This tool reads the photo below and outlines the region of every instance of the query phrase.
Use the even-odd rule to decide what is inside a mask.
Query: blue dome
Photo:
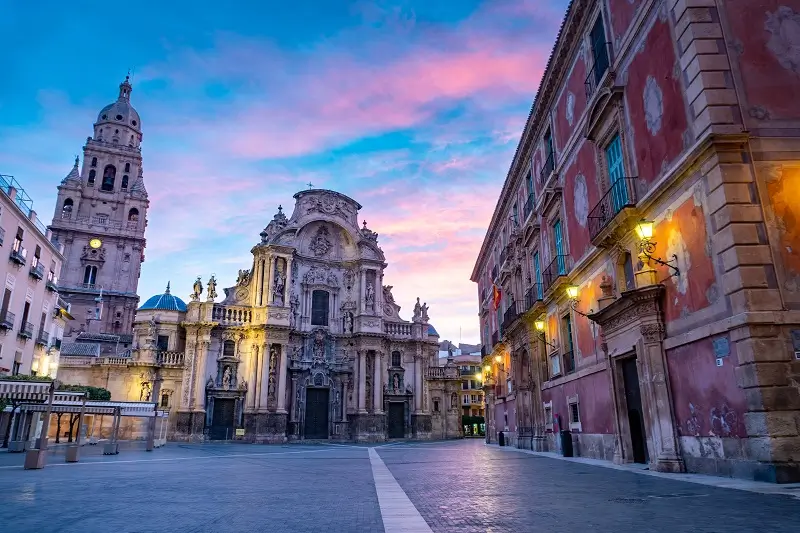
[[[186,304],[184,301],[170,293],[170,286],[168,282],[167,288],[164,294],[156,295],[149,298],[138,310],[160,310],[186,312],[187,308]]]
[[[434,336],[438,337],[439,335],[433,325],[429,324],[428,329],[428,335],[430,336]]]

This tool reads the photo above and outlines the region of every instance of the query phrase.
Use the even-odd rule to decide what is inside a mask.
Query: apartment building
[[[65,321],[69,316],[65,303],[59,300],[57,289],[58,279],[57,274],[61,269],[62,256],[60,248],[50,242],[51,233],[38,218],[29,196],[12,176],[0,175],[0,247],[6,259],[0,262],[0,277],[5,283],[0,308],[0,375],[46,375],[55,376]]]
[[[800,408],[800,280],[800,203],[790,197],[800,189],[800,101],[793,97],[800,89],[800,67],[788,44],[799,38],[797,8],[775,0],[757,2],[681,0],[572,0],[504,184],[472,274],[478,288],[487,395],[487,432],[492,440],[504,429],[512,445],[559,450],[564,442],[555,436],[566,430],[577,455],[614,461],[647,463],[653,470],[698,472],[778,482],[800,481],[798,418]],[[500,418],[513,412],[513,424]]]

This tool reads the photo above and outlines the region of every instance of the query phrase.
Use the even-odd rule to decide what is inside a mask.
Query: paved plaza
[[[545,457],[491,446],[476,439],[435,443],[393,443],[381,445],[292,445],[278,446],[223,444],[183,445],[174,443],[150,453],[133,448],[111,457],[100,455],[97,447],[86,447],[80,463],[67,465],[57,451],[43,471],[22,470],[23,455],[0,453],[0,531],[7,532],[251,532],[499,532],[570,531],[729,532],[745,531],[796,532],[800,526],[800,500],[785,494],[768,494],[723,488]]]

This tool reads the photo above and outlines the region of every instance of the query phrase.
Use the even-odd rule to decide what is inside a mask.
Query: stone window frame
[[[580,410],[579,405],[580,405],[578,393],[573,396],[567,396],[567,404],[568,410],[567,414],[569,421],[569,427],[570,431],[582,432],[582,427],[580,415]],[[577,415],[577,422],[574,422],[572,417],[573,411],[573,406],[575,406],[575,412]]]

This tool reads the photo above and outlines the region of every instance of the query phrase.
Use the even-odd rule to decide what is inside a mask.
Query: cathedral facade
[[[58,203],[51,228],[66,250],[59,291],[71,304],[75,322],[62,349],[59,376],[64,382],[106,387],[114,400],[154,401],[168,413],[168,437],[190,441],[235,439],[257,442],[322,439],[380,441],[389,438],[451,438],[460,436],[459,373],[455,364],[438,365],[438,333],[429,323],[427,305],[416,302],[411,320],[402,319],[390,286],[383,284],[387,264],[376,234],[358,221],[359,203],[335,191],[309,190],[296,193],[293,213],[287,218],[281,207],[257,239],[250,268],[239,271],[236,285],[218,291],[216,279],[196,279],[188,304],[167,290],[136,309],[139,269],[144,258],[146,214],[149,204],[142,176],[141,120],[130,103],[131,87],[127,79],[121,84],[118,100],[102,109],[86,144],[82,171],[77,163],[59,187]],[[122,438],[141,438],[146,430],[136,422],[126,422],[120,429]],[[109,428],[98,428],[101,437]]]

